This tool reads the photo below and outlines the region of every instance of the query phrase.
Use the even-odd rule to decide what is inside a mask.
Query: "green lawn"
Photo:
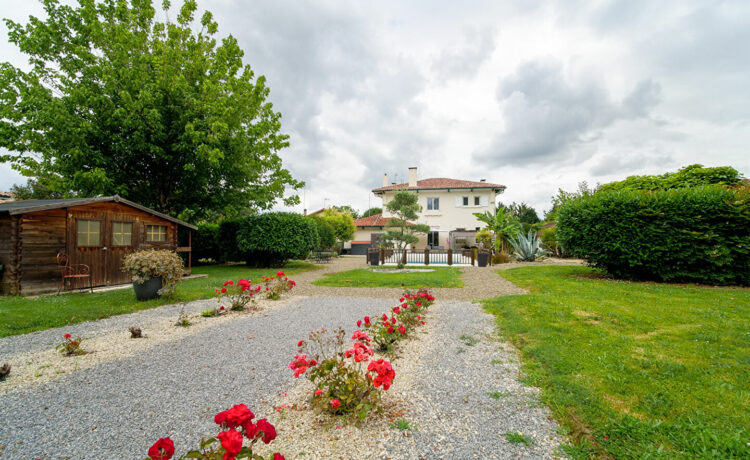
[[[568,430],[576,445],[569,452],[572,457],[635,458],[750,458],[750,289],[719,288],[615,281],[592,278],[596,271],[585,267],[526,267],[497,272],[502,276],[528,290],[530,294],[485,300],[485,309],[495,315],[501,330],[521,351],[526,381],[541,387],[544,401]]]
[[[430,272],[404,273],[376,273],[388,268],[364,268],[328,274],[317,280],[313,284],[321,286],[350,287],[390,287],[397,288],[403,286],[409,289],[424,287],[435,287],[454,288],[463,287],[463,283],[460,278],[461,271],[457,268],[439,267]]]
[[[161,298],[143,302],[137,301],[132,289],[124,289],[92,293],[72,293],[58,296],[54,295],[47,295],[34,298],[22,297],[0,297],[0,337],[9,336],[68,325],[84,321],[93,320],[157,307],[165,304],[209,298],[215,295],[214,289],[228,279],[236,280],[242,278],[254,279],[265,274],[276,274],[278,268],[259,269],[249,268],[244,265],[213,265],[193,267],[193,274],[208,274],[207,278],[192,279],[184,281],[179,285],[173,299]],[[317,268],[318,266],[300,261],[291,261],[283,270],[290,275]]]

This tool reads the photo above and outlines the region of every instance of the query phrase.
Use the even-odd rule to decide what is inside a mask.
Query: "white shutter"
[[[483,206],[488,206],[488,196],[481,196],[480,199],[480,205]]]
[[[461,207],[463,203],[462,198],[464,198],[460,196],[456,196],[455,199],[455,203],[456,207]]]

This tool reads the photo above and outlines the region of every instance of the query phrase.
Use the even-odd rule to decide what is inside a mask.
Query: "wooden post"
[[[449,266],[452,266],[452,259],[453,253],[452,249],[449,248],[447,251],[447,262]]]
[[[402,264],[405,265],[407,264],[407,249],[404,249],[402,252]]]
[[[428,248],[425,248],[424,253],[424,259],[425,265],[429,265],[430,252]]]
[[[475,265],[476,251],[472,249],[471,250],[471,265],[473,266]]]
[[[379,264],[379,265],[383,265],[384,263],[385,253],[384,248],[381,247],[379,250],[380,251]]]
[[[188,254],[188,266],[189,264],[188,271],[190,275],[192,271],[192,231],[193,230],[189,229],[189,242],[188,246],[190,250]]]

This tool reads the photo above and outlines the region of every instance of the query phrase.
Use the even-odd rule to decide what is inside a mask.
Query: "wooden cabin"
[[[121,284],[131,282],[130,275],[121,270],[123,256],[137,249],[164,248],[187,254],[187,266],[189,271],[191,264],[191,230],[197,230],[195,226],[137,204],[115,195],[108,197],[14,201],[0,203],[0,265],[4,266],[0,280],[0,293],[14,295],[19,294],[26,295],[57,291],[62,276],[57,263],[57,253],[66,252],[72,264],[84,264],[90,267],[93,287]],[[178,247],[178,227],[185,227],[188,231],[188,246]]]

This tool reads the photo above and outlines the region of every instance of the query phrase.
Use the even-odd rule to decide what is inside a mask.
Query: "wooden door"
[[[107,285],[107,248],[105,239],[106,219],[106,214],[88,211],[86,212],[71,212],[69,226],[70,230],[68,239],[70,260],[72,264],[85,264],[90,268],[92,286]]]
[[[107,251],[107,284],[119,284],[131,282],[131,275],[121,269],[124,257],[132,251],[137,244],[139,233],[139,226],[134,218],[130,215],[114,212],[107,215],[107,229],[106,233]]]

